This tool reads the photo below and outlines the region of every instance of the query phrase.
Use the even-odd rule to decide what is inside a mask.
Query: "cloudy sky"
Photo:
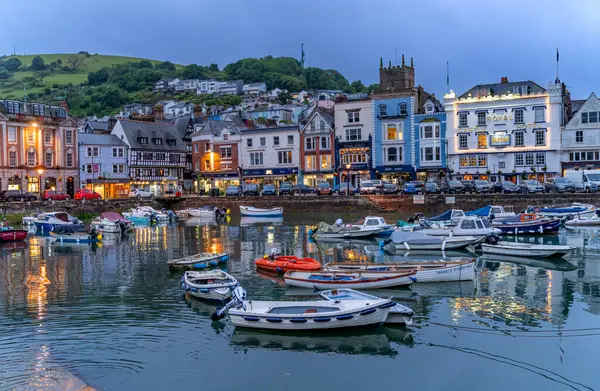
[[[503,75],[513,80],[531,79],[544,86],[556,76],[556,49],[560,48],[560,79],[565,81],[575,99],[586,98],[600,83],[598,42],[600,37],[600,3],[596,0],[579,0],[568,3],[562,0],[325,0],[222,0],[218,1],[196,0],[27,0],[15,1],[1,0],[3,17],[0,26],[0,53],[10,54],[15,46],[18,53],[65,53],[85,50],[92,53],[137,56],[183,64],[194,63],[207,65],[214,62],[222,66],[241,58],[271,55],[300,57],[300,42],[305,42],[306,65],[337,69],[351,81],[359,79],[366,84],[378,82],[379,58],[395,63],[402,53],[415,60],[417,83],[441,96],[446,90],[446,61],[450,63],[450,88],[460,93],[476,84],[499,81]]]

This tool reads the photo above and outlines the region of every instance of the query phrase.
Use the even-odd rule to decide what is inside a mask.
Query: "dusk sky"
[[[459,94],[475,84],[498,82],[503,75],[514,81],[531,79],[544,87],[556,76],[556,48],[560,49],[560,77],[568,86],[574,99],[584,99],[593,91],[598,92],[600,52],[597,45],[600,34],[600,6],[596,0],[581,0],[569,3],[559,0],[532,1],[516,0],[422,0],[413,2],[397,0],[293,1],[251,0],[178,0],[171,2],[152,0],[25,0],[19,2],[3,0],[0,28],[0,54],[11,54],[14,46],[19,54],[67,53],[85,50],[92,53],[137,56],[183,64],[194,63],[205,65],[215,62],[221,66],[245,57],[280,56],[300,56],[300,42],[305,42],[306,65],[337,69],[351,81],[359,79],[368,84],[378,82],[379,57],[396,64],[395,51],[415,60],[417,83],[441,97],[446,90],[446,61],[450,62],[450,87]]]

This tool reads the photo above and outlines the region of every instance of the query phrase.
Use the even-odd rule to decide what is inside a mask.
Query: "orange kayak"
[[[284,273],[288,271],[317,271],[321,269],[321,264],[313,258],[301,258],[294,256],[277,256],[274,261],[267,258],[257,259],[256,264],[257,268],[276,272],[280,273]]]

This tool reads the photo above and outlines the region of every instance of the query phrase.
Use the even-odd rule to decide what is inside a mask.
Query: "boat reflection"
[[[550,260],[531,258],[519,257],[503,255],[485,254],[479,259],[478,267],[482,267],[482,262],[486,263],[485,267],[489,269],[498,269],[492,264],[488,263],[503,262],[549,270],[564,271],[569,271],[576,270],[577,267],[565,259],[561,258]]]
[[[259,225],[283,225],[283,216],[275,217],[256,217],[242,216],[240,219],[240,226]]]
[[[183,219],[184,226],[189,227],[199,226],[214,225],[214,226],[218,225],[216,218],[212,216],[206,216],[202,217],[191,217],[184,220]]]
[[[28,243],[25,241],[17,241],[15,242],[0,242],[0,250],[10,252],[20,251],[24,250],[28,248]]]

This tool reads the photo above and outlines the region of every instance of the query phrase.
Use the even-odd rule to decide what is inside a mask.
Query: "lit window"
[[[478,148],[487,148],[487,142],[488,138],[487,134],[478,134],[477,137]]]
[[[387,140],[397,140],[397,130],[395,125],[388,125],[387,128]]]
[[[279,151],[278,154],[278,158],[279,164],[291,164],[292,162],[292,151]]]

